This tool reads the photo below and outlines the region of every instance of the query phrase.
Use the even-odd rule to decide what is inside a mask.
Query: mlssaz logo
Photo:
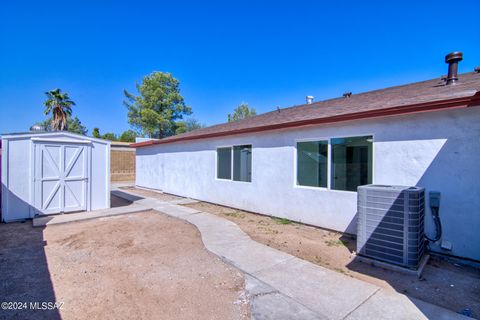
[[[63,306],[63,302],[30,302],[30,309],[33,310],[49,310],[62,309]]]

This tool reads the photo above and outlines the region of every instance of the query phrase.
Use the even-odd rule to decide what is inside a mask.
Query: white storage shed
[[[110,142],[67,132],[31,132],[29,133],[8,134],[2,136],[2,182],[1,195],[2,221],[6,222],[31,218],[40,215],[104,209],[110,207]]]

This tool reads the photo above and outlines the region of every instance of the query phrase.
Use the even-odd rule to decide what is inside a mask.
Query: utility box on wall
[[[358,210],[357,233],[357,252],[362,256],[412,269],[417,269],[425,253],[424,224],[425,200],[425,188],[416,187],[373,185],[358,186]]]
[[[110,143],[100,139],[96,139],[67,132],[35,132],[33,133],[7,134],[2,136],[2,221],[6,222],[25,219],[40,215],[96,210],[110,207]]]

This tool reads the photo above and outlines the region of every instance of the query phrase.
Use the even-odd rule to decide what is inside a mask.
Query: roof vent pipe
[[[310,96],[306,96],[306,103],[308,104],[312,104],[314,99],[314,96],[308,95]]]
[[[446,80],[446,84],[448,85],[455,84],[458,80],[458,62],[459,62],[464,59],[463,58],[463,54],[460,52],[454,52],[447,54],[445,57],[445,62],[449,64],[448,70],[448,74]]]

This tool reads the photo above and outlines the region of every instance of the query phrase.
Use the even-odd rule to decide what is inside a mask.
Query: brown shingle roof
[[[480,73],[471,73],[459,74],[459,80],[457,84],[447,86],[443,80],[436,79],[357,94],[352,94],[350,98],[338,98],[321,101],[310,104],[291,107],[273,111],[235,122],[219,124],[159,140],[155,140],[138,143],[132,146],[137,147],[181,141],[269,130],[342,121],[400,114],[431,111],[448,108],[467,107],[480,104]]]

